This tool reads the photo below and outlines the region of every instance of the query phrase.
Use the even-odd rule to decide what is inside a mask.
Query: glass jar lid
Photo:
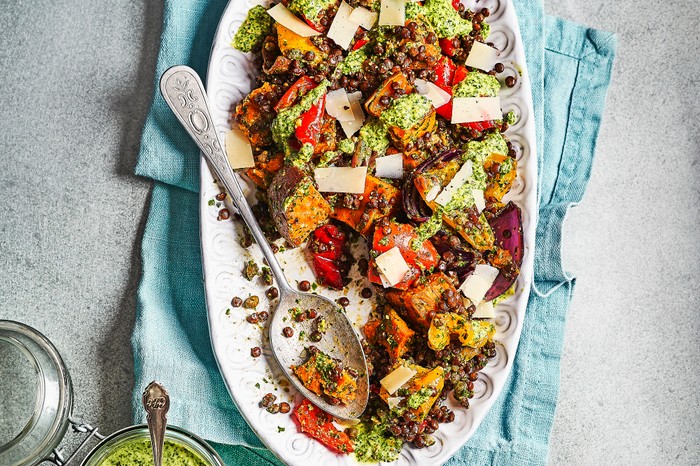
[[[0,391],[3,395],[0,405],[0,465],[7,466],[34,465],[46,458],[61,441],[66,432],[73,401],[73,393],[70,377],[63,361],[55,347],[46,337],[36,330],[26,325],[14,321],[0,320]]]

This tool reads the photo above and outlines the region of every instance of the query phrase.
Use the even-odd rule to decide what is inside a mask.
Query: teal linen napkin
[[[537,122],[540,207],[536,243],[534,284],[514,365],[507,386],[471,440],[447,463],[451,466],[493,464],[546,464],[549,438],[559,388],[559,367],[566,316],[576,279],[561,268],[561,227],[570,206],[581,200],[589,177],[614,56],[615,36],[544,15],[541,0],[515,0],[533,89],[534,110]],[[132,340],[135,361],[134,414],[137,421],[145,419],[140,405],[141,391],[150,380],[157,379],[165,384],[174,398],[168,421],[197,433],[213,443],[228,465],[266,465],[278,462],[250,430],[232,402],[219,373],[210,345],[203,286],[199,237],[199,154],[157,92],[143,131],[141,151],[135,173],[155,179],[148,218],[142,242],[142,276],[137,298],[137,317]],[[163,33],[154,84],[165,69],[176,64],[188,64],[204,75],[214,31],[226,3],[222,0],[165,0]]]

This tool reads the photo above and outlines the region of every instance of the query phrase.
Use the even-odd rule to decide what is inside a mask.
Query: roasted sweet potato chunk
[[[254,90],[240,103],[236,106],[235,119],[241,130],[248,138],[252,146],[257,148],[271,144],[273,141],[270,126],[275,117],[275,113],[272,110],[266,111],[256,102],[257,96],[267,96],[268,94],[276,92],[276,86],[266,82],[260,87]]]
[[[415,333],[398,314],[395,310],[390,307],[386,307],[383,316],[378,320],[372,320],[367,323],[363,329],[368,339],[373,342],[378,343],[385,347],[393,360],[400,358],[406,353]]]
[[[400,204],[400,191],[391,184],[373,176],[367,174],[365,185],[365,190],[357,208],[345,207],[341,200],[334,208],[331,217],[341,221],[365,236],[370,232],[375,221],[381,218],[395,215]]]
[[[332,208],[315,187],[311,178],[300,169],[293,166],[286,166],[276,173],[268,189],[268,195],[272,217],[278,232],[294,247],[301,245],[312,231],[327,222]]]
[[[385,107],[381,102],[381,98],[386,96],[392,99],[398,96],[395,91],[397,89],[402,89],[406,95],[412,92],[414,88],[407,80],[403,73],[400,72],[393,75],[382,83],[368,99],[365,103],[365,107],[368,113],[376,117],[380,116]]]
[[[425,330],[428,330],[432,319],[438,309],[438,305],[442,296],[445,291],[450,290],[457,293],[449,278],[440,271],[429,276],[426,283],[417,285],[407,290],[402,290],[392,289],[386,293],[386,297],[391,304],[402,311],[404,316],[412,323],[420,327]]]

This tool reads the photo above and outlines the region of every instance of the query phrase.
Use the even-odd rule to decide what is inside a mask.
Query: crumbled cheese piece
[[[378,14],[367,9],[363,7],[356,7],[350,15],[349,20],[354,23],[367,30],[369,30],[373,27],[377,20]]]
[[[376,158],[376,167],[375,176],[382,178],[399,179],[403,178],[404,173],[403,162],[403,153],[399,153]]]
[[[358,25],[350,20],[350,16],[354,9],[344,1],[342,1],[332,22],[327,34],[327,37],[333,40],[337,45],[346,50],[348,49],[358,29]]]
[[[415,79],[415,85],[418,93],[430,99],[434,108],[438,108],[448,103],[451,99],[451,95],[440,87],[431,82],[420,79]]]
[[[379,26],[405,26],[405,10],[406,0],[381,0],[379,19]]]

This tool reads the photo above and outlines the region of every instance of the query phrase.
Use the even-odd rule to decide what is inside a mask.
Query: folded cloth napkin
[[[503,392],[472,439],[449,461],[448,465],[517,464],[546,464],[549,438],[559,388],[559,367],[566,315],[576,279],[562,269],[560,249],[562,224],[570,206],[580,201],[589,177],[614,56],[615,38],[612,34],[589,29],[563,20],[544,16],[542,0],[514,0],[519,18],[533,90],[534,109],[537,122],[540,208],[536,244],[534,284],[512,373]],[[252,432],[238,412],[223,383],[210,347],[202,275],[199,235],[199,153],[157,92],[143,131],[141,151],[135,173],[154,179],[149,214],[142,242],[142,274],[137,303],[137,317],[132,340],[135,360],[134,414],[137,421],[143,421],[140,390],[155,378],[165,383],[176,402],[172,404],[168,421],[197,433],[213,443],[228,465],[262,465],[279,463]],[[188,64],[205,75],[210,45],[226,0],[165,0],[164,23],[155,80],[171,65]]]

